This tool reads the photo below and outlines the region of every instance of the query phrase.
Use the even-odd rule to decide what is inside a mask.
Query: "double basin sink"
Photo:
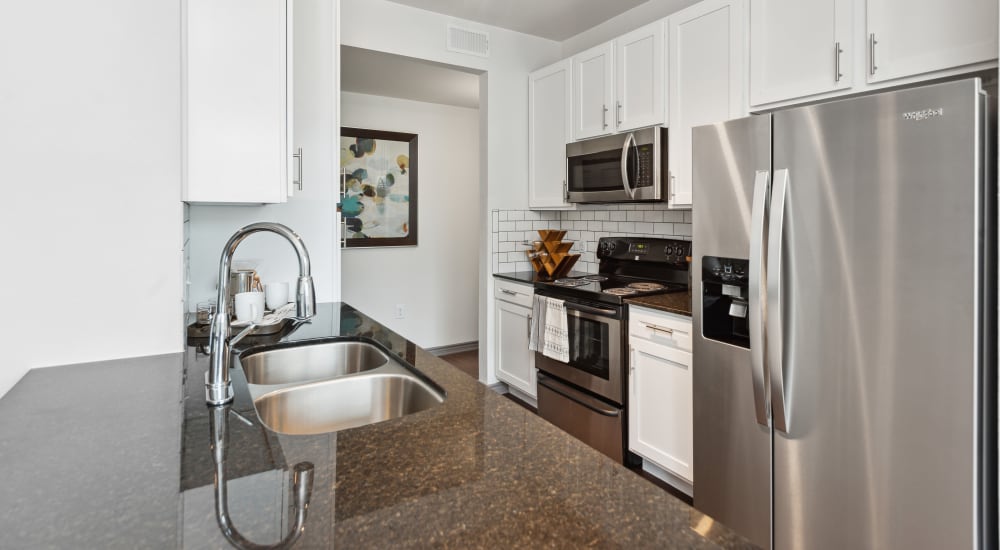
[[[246,350],[239,358],[257,414],[265,426],[277,433],[299,435],[327,433],[393,419],[432,408],[445,400],[445,392],[435,383],[374,343],[361,338],[336,338],[273,345]]]

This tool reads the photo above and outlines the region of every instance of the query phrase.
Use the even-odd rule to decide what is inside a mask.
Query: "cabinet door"
[[[532,309],[496,300],[496,327],[497,333],[496,354],[497,378],[518,389],[533,398],[537,395],[533,352],[529,351],[529,334]]]
[[[286,2],[271,0],[188,0],[184,8],[185,37],[183,106],[184,128],[184,200],[192,202],[273,203],[286,201],[288,193],[288,92],[289,18]]]
[[[759,105],[852,87],[851,63],[853,47],[851,22],[852,0],[750,0],[750,105]]]
[[[691,369],[691,354],[633,338],[630,342],[630,365],[629,446],[631,451],[684,479],[693,483],[693,427]]]
[[[608,42],[576,55],[572,59],[572,77],[573,81],[572,102],[572,129],[573,139],[577,140],[611,133],[613,129],[613,71],[613,42]]]
[[[739,0],[705,0],[670,17],[668,26],[669,46],[669,109],[670,113],[668,203],[671,208],[690,208],[692,204],[692,162],[691,127],[719,122],[744,116],[744,87],[745,77],[742,49],[744,41],[744,4]]]
[[[869,82],[878,82],[995,59],[998,55],[997,24],[998,8],[996,0],[928,0],[917,3],[905,0],[867,0],[868,57],[867,78]]]
[[[570,111],[571,61],[567,59],[533,72],[529,76],[529,208],[569,208],[573,206],[566,202],[566,163],[565,158],[566,144],[570,138]]]
[[[616,131],[623,131],[666,123],[665,110],[664,68],[664,45],[665,23],[661,20],[628,33],[615,40],[615,68],[616,96],[614,115]]]

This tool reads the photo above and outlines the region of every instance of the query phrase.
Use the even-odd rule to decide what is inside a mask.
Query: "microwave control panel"
[[[637,168],[636,181],[632,186],[636,188],[643,187],[649,187],[653,186],[654,169],[653,171],[654,153],[653,144],[637,145],[637,153],[638,164]]]

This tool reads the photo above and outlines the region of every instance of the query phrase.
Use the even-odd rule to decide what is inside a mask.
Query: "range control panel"
[[[643,238],[621,237],[608,237],[599,239],[597,254],[598,259],[632,260],[633,261],[680,264],[687,265],[687,259],[691,254],[691,241],[668,239]]]

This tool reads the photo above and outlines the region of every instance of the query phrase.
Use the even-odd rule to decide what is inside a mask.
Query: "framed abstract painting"
[[[342,172],[342,188],[341,209],[346,247],[417,246],[417,210],[418,138],[417,134],[341,127],[340,156]]]

